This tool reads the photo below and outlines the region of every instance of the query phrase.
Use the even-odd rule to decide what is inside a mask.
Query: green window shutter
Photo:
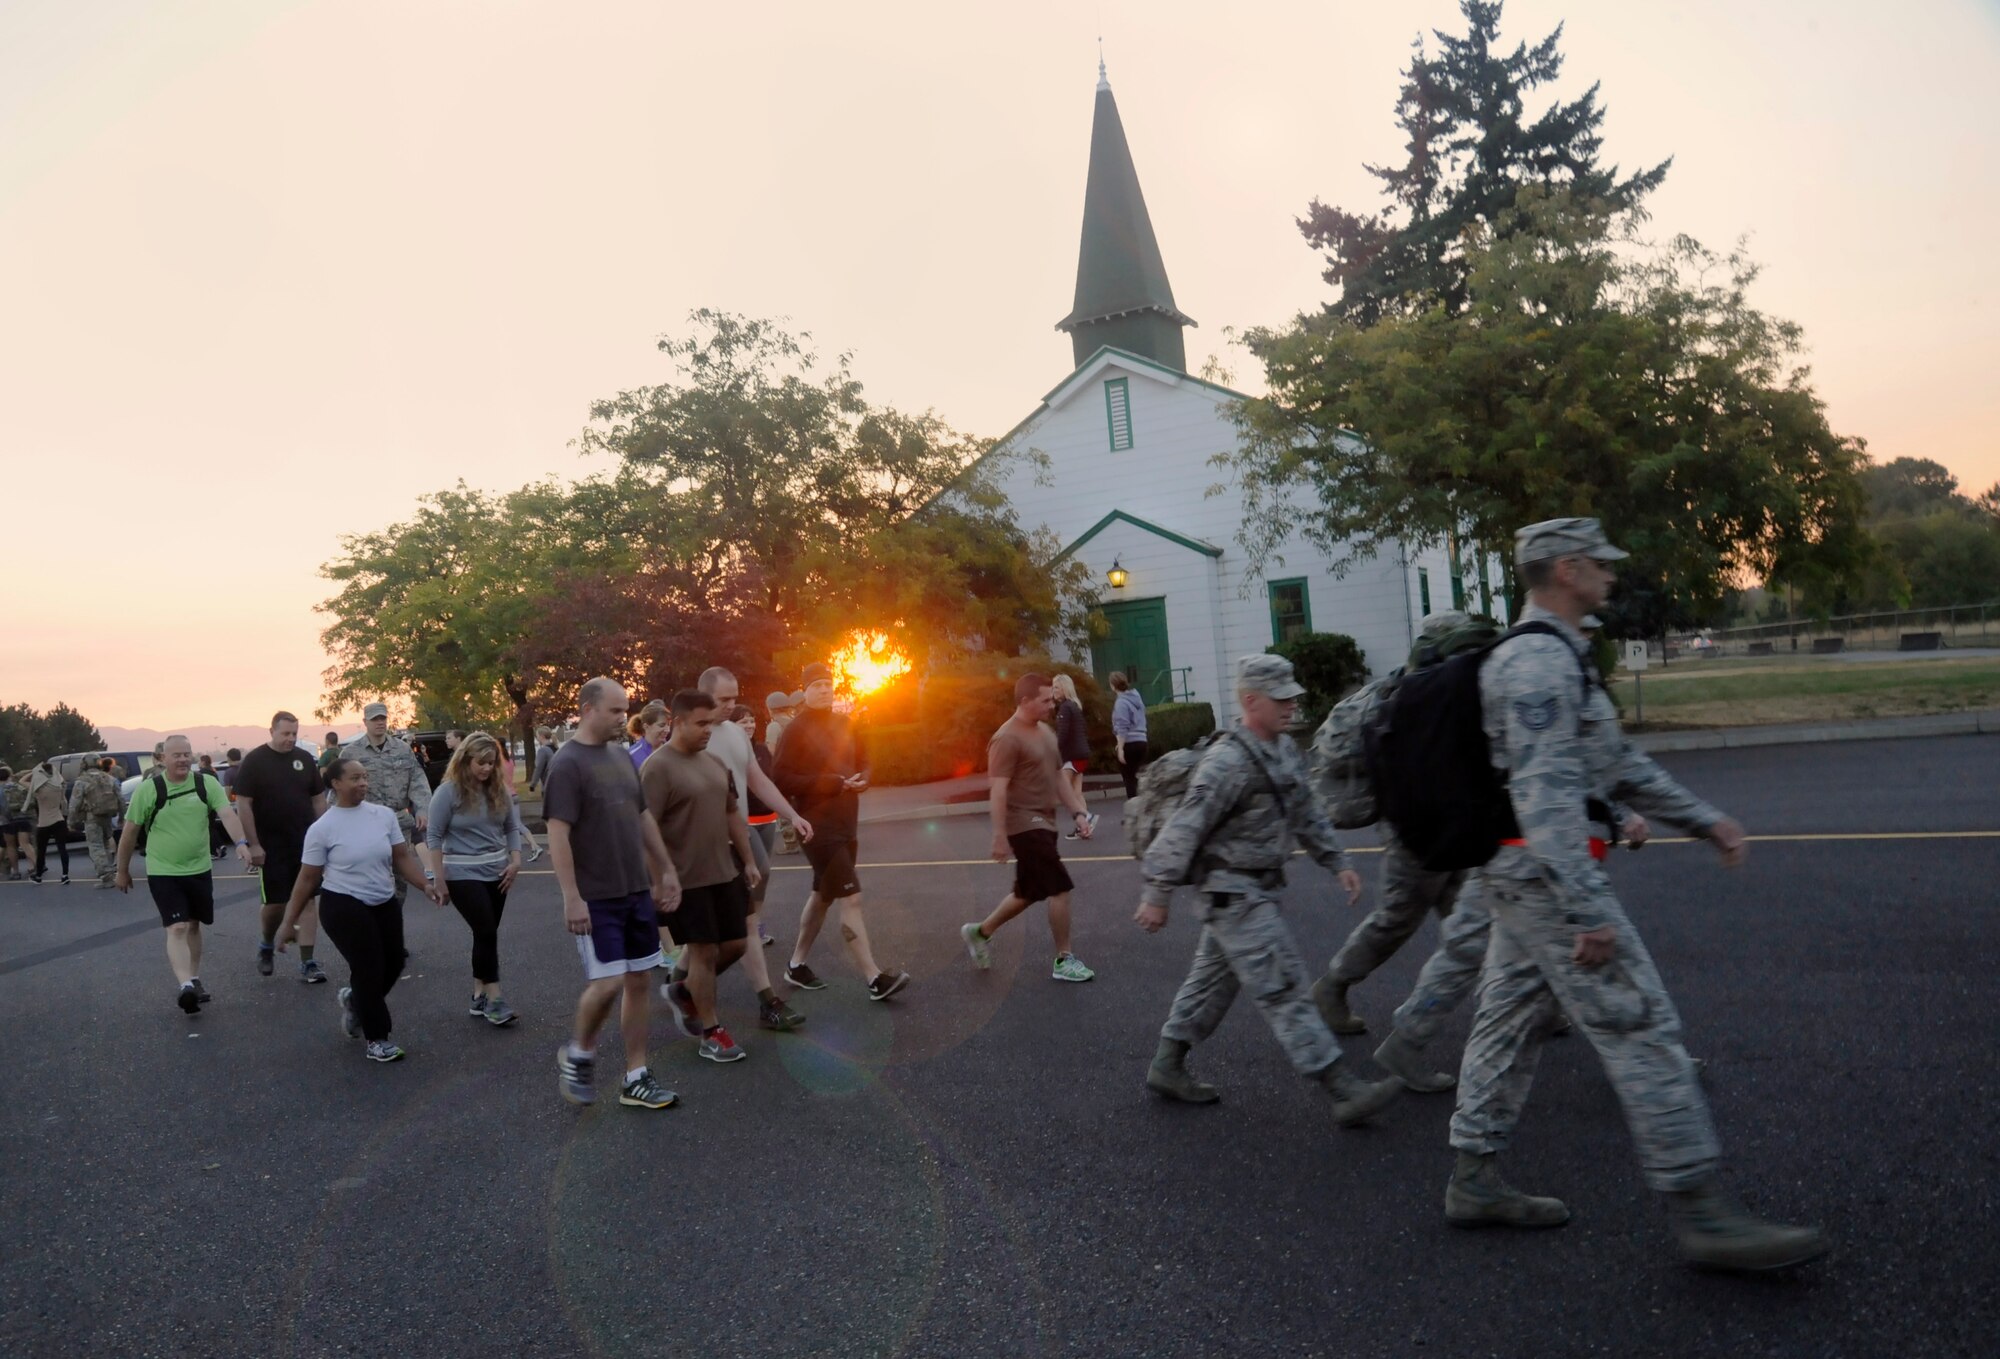
[[[1108,379],[1104,384],[1110,447],[1111,451],[1123,451],[1133,447],[1133,435],[1127,378]]]
[[[1427,568],[1420,567],[1418,571],[1418,582],[1420,594],[1421,615],[1428,617],[1432,610],[1431,593],[1429,577]]]
[[[1304,577],[1270,581],[1268,590],[1272,627],[1272,641],[1275,646],[1312,630],[1307,583]]]

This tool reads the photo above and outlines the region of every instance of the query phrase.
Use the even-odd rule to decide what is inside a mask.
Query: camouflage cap
[[[372,702],[365,706],[363,712],[364,719],[384,718],[388,717],[388,710],[385,704],[380,702]]]
[[[1303,696],[1307,691],[1297,682],[1291,662],[1283,657],[1268,653],[1241,656],[1237,664],[1236,690],[1240,693],[1258,693],[1277,700],[1289,700]]]
[[[1521,528],[1516,532],[1515,561],[1517,566],[1570,556],[1587,556],[1603,562],[1625,559],[1629,554],[1609,543],[1600,522],[1594,518],[1564,518],[1544,521]]]
[[[1579,631],[1589,632],[1601,630],[1603,626],[1603,621],[1597,614],[1587,614],[1579,621]]]
[[[790,694],[784,691],[773,691],[767,695],[765,704],[767,711],[772,712],[782,711],[791,708],[794,704]]]

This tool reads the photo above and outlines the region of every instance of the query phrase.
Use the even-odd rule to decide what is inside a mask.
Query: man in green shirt
[[[188,738],[176,734],[163,742],[159,766],[134,790],[118,845],[116,887],[128,893],[132,885],[130,865],[142,827],[146,832],[146,881],[167,932],[166,951],[179,986],[177,1004],[191,1016],[210,998],[199,978],[202,944],[200,926],[214,923],[214,901],[209,842],[209,819],[212,812],[226,829],[246,870],[251,863],[243,828],[218,780],[192,771],[193,758]]]

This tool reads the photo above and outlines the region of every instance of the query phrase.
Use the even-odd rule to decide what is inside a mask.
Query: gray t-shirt
[[[623,747],[569,741],[552,758],[544,793],[544,820],[567,822],[577,890],[587,900],[608,900],[651,890],[652,878],[646,862],[640,818],[647,814],[639,777]]]
[[[457,785],[447,779],[434,791],[429,808],[425,842],[432,851],[441,851],[448,878],[496,882],[505,870],[512,854],[519,849],[518,824],[511,795],[503,794],[505,808],[497,813],[483,797],[468,805],[460,803]]]
[[[381,905],[394,895],[393,849],[405,841],[396,814],[378,804],[364,802],[354,807],[329,807],[307,830],[302,851],[302,863],[323,868],[322,889],[350,896],[370,905]]]

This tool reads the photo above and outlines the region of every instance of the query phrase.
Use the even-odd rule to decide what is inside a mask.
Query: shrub
[[[1206,702],[1171,702],[1150,706],[1147,711],[1148,759],[1155,758],[1165,753],[1191,747],[1216,730],[1216,722],[1212,705]]]
[[[983,753],[979,765],[970,765],[939,744],[920,722],[866,727],[864,731],[871,767],[871,783],[882,786],[906,786],[962,776],[983,767]]]
[[[1306,730],[1316,729],[1336,702],[1367,680],[1367,668],[1358,645],[1352,637],[1344,634],[1315,632],[1302,634],[1268,649],[1292,662],[1296,678],[1307,691],[1300,705],[1299,725]]]

